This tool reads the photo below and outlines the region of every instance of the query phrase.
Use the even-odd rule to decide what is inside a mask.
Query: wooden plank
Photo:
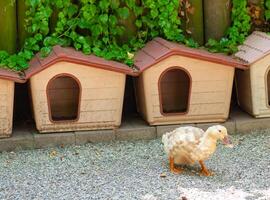
[[[1,26],[0,35],[0,50],[4,50],[10,53],[15,53],[16,51],[17,28],[16,21],[16,1],[12,0],[1,0],[0,3],[0,28]]]
[[[26,15],[26,11],[27,7],[25,1],[26,0],[17,0],[17,14],[18,30],[18,34],[19,48],[22,48],[24,44],[25,40],[29,34],[27,33],[26,28],[26,21],[25,23]]]
[[[231,0],[204,0],[204,15],[205,39],[206,43],[209,39],[213,39],[218,40],[222,38],[230,25],[230,14],[231,8],[230,10],[231,4]]]
[[[188,1],[191,5],[190,12],[188,12],[188,23],[185,23],[185,29],[189,31],[192,38],[201,45],[205,44],[204,43],[204,31],[203,12],[203,0],[190,0]]]
[[[101,111],[85,112],[81,112],[80,115],[80,122],[93,122],[97,123],[99,122],[114,121],[116,120],[115,115],[116,115],[116,111],[114,110],[110,110],[108,111]]]
[[[185,115],[185,117],[189,116],[209,115],[215,115],[223,114],[225,111],[225,105],[222,101],[222,103],[217,103],[195,104],[191,105],[189,109],[188,114]],[[153,106],[153,113],[155,117],[157,116],[161,116],[160,109],[160,107],[158,106]]]
[[[94,110],[98,111],[101,110],[112,110],[114,108],[118,108],[120,103],[119,104],[120,99],[116,98],[114,99],[98,99],[100,100],[94,99],[84,100],[81,104],[81,109],[85,111],[89,111]]]

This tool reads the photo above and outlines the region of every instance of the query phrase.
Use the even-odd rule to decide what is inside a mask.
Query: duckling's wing
[[[184,147],[184,151],[190,151],[196,147],[197,144],[198,146],[201,137],[203,136],[204,132],[202,129],[195,127],[189,126],[185,126],[187,127],[181,127],[174,130],[163,135],[162,140],[162,141],[164,145],[164,149],[167,154],[170,154],[170,152],[175,150],[176,149],[183,149]]]

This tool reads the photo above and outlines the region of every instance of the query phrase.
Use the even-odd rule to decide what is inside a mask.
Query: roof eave
[[[213,57],[201,55],[202,54],[190,54],[190,52],[185,52],[176,50],[172,50],[172,51],[155,60],[156,61],[152,63],[142,69],[135,63],[135,66],[139,69],[140,69],[139,73],[141,73],[147,69],[158,63],[163,60],[171,56],[177,55],[196,59],[200,59],[201,60],[219,64],[226,65],[227,66],[245,70],[248,69],[249,65],[250,64],[245,62],[235,61],[231,60],[231,61],[218,58],[213,56]]]
[[[91,62],[91,59],[80,59],[76,57],[67,55],[64,53],[52,52],[55,54],[53,58],[47,62],[43,63],[41,62],[42,60],[39,55],[36,55],[35,58],[36,60],[33,59],[33,63],[28,69],[25,73],[26,77],[24,78],[28,79],[38,73],[55,64],[59,62],[68,62],[97,68],[105,70],[112,71],[125,74],[128,75],[137,76],[137,72],[127,66],[125,68],[123,63],[122,65],[124,66],[117,67],[111,67],[116,64],[115,63],[110,65],[110,63],[108,62],[113,62],[115,61],[108,61],[104,60],[104,61],[100,63],[98,62]],[[99,59],[103,59],[98,57],[97,57]],[[36,67],[38,65],[41,67]],[[87,55],[82,55],[85,56]],[[95,55],[90,55],[93,56]]]

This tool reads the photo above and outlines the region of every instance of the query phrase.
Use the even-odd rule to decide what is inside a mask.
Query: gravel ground
[[[84,146],[77,146],[5,153],[0,153],[0,199],[109,199],[126,200],[130,199],[153,200],[187,199],[193,200],[244,199],[270,200],[270,130],[244,135],[234,135],[233,140],[236,146],[232,149],[220,145],[211,159],[206,162],[208,168],[216,174],[211,177],[202,177],[198,176],[199,166],[195,165],[186,169],[184,173],[180,175],[171,174],[168,170],[168,163],[160,140],[129,142],[116,142],[101,144],[88,144]]]

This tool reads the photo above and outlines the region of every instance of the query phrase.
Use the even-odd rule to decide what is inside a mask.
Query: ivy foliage
[[[140,6],[135,0],[82,0],[78,1],[72,0],[26,0],[26,4],[28,9],[26,13],[27,31],[30,36],[25,41],[23,48],[17,54],[11,55],[4,51],[0,51],[0,66],[9,68],[13,70],[23,70],[27,68],[29,60],[39,51],[43,57],[48,55],[54,45],[71,46],[78,50],[82,51],[86,54],[94,54],[103,58],[123,62],[131,66],[133,63],[134,52],[143,47],[146,42],[157,36],[165,38],[169,40],[195,45],[196,43],[190,43],[190,39],[186,39],[182,33],[181,26],[181,20],[178,14],[179,6],[179,0],[158,0],[154,1],[150,0],[141,0]],[[135,23],[137,30],[135,35],[124,44],[119,43],[119,38],[125,34],[126,27],[120,24],[118,20],[127,20],[133,14],[136,18]],[[53,12],[57,12],[58,18],[54,30],[50,30],[50,22]]]
[[[265,0],[265,19],[268,23],[269,25],[270,23],[270,0]]]
[[[28,67],[28,63],[35,53],[40,52],[43,57],[47,56],[51,51],[54,45],[71,46],[81,51],[86,54],[94,54],[103,58],[122,62],[132,66],[133,62],[134,53],[145,45],[146,42],[157,36],[173,41],[185,44],[192,47],[197,47],[198,44],[183,34],[181,21],[185,20],[181,16],[180,11],[185,9],[183,2],[189,0],[139,0],[141,1],[133,0],[24,0],[28,9],[26,13],[27,32],[29,36],[25,41],[24,45],[17,54],[11,55],[4,51],[0,51],[0,67],[5,67],[14,70],[23,71]],[[225,36],[219,41],[209,40],[207,46],[211,52],[224,52],[230,54],[237,51],[237,46],[243,42],[245,38],[249,33],[251,25],[247,9],[247,0],[232,0],[233,4],[231,17],[232,23]],[[127,27],[122,24],[121,21],[128,20],[134,15],[134,21],[136,28],[136,33],[124,43],[119,39],[125,35]],[[50,21],[55,14],[58,18],[55,27],[50,28]],[[270,0],[266,0],[265,4],[266,8],[270,7]],[[266,18],[269,19],[266,11]]]
[[[247,5],[247,1],[245,0],[232,0],[233,6],[231,14],[231,18],[232,24],[230,28],[227,31],[225,35],[220,41],[215,41],[217,40],[210,39],[206,45],[212,53],[213,52],[221,52],[229,54],[233,54],[237,51],[237,47],[238,45],[243,43],[245,39],[248,35],[250,31],[251,27],[251,19],[248,13]]]
[[[265,0],[265,14],[266,26],[267,28],[265,32],[269,32],[267,33],[270,34],[270,0]]]

